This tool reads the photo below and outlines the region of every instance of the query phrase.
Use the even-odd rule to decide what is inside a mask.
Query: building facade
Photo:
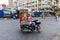
[[[22,4],[20,4],[21,7],[27,7],[27,8],[31,8],[32,10],[39,10],[44,8],[50,8],[53,7],[51,6],[51,0],[24,0],[22,1]],[[20,2],[21,2],[21,1]]]
[[[33,10],[39,10],[45,8],[52,8],[52,5],[53,7],[56,3],[57,6],[57,3],[56,0],[13,0],[13,4],[12,1],[8,1],[10,2],[10,5],[21,7],[31,8]],[[60,1],[58,4],[59,5],[60,5]]]
[[[8,0],[9,6],[13,6],[13,0]]]

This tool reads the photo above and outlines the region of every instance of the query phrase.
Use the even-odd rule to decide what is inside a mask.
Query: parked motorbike
[[[13,19],[17,19],[18,17],[19,16],[15,13],[13,16]]]

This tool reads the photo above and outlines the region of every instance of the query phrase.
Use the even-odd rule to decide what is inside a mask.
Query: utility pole
[[[37,1],[37,12],[38,10],[38,0]]]
[[[29,0],[27,0],[27,9],[28,7]]]

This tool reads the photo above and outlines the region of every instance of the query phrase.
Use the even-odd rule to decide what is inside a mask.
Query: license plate
[[[27,31],[29,30],[25,30],[23,31]]]
[[[28,31],[28,29],[24,29],[23,31]]]
[[[22,31],[30,31],[32,30],[25,29]]]

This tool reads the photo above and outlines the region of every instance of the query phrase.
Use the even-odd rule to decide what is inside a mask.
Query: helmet
[[[39,21],[37,21],[37,24],[41,24],[41,22]]]

